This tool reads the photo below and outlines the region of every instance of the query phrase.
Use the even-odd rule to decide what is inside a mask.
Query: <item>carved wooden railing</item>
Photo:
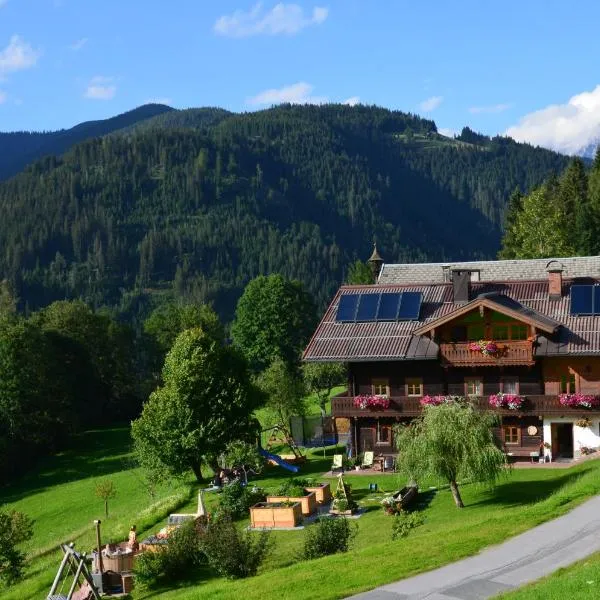
[[[533,350],[533,344],[531,340],[521,340],[517,341],[496,342],[498,350],[495,354],[487,355],[483,354],[479,351],[469,349],[470,342],[440,343],[440,356],[445,364],[456,366],[482,366],[505,365],[530,365],[534,364]]]

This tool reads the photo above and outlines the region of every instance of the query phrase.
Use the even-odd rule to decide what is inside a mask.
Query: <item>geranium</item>
[[[420,404],[423,406],[438,406],[442,404],[457,402],[461,401],[463,399],[459,396],[441,395],[429,396],[431,395],[425,395],[420,400]]]
[[[479,352],[483,355],[487,356],[491,356],[495,355],[498,351],[498,347],[496,343],[492,341],[484,340],[480,340],[477,342],[473,342],[469,343],[468,348],[472,351]]]
[[[497,393],[499,394],[490,395],[489,399],[489,403],[492,407],[497,408],[505,408],[509,410],[517,410],[521,409],[525,399],[519,395],[513,394],[509,394]]]
[[[354,398],[354,406],[359,409],[364,410],[368,408],[373,409],[382,409],[380,410],[388,409],[390,405],[390,400],[387,396],[381,395],[359,395]]]
[[[575,393],[577,394],[561,394],[559,397],[559,403],[563,406],[578,408],[585,408],[589,409],[599,407],[600,405],[600,399],[598,396],[581,394]]]

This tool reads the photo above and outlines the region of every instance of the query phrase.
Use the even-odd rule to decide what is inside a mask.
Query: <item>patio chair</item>
[[[395,462],[394,457],[390,456],[386,456],[384,459],[383,464],[383,471],[394,471],[395,469]]]
[[[363,459],[362,461],[361,468],[373,468],[374,460],[374,452],[372,451],[365,451],[363,455]]]
[[[341,454],[336,454],[333,456],[333,460],[331,468],[331,472],[334,473],[335,471],[339,471],[344,472],[343,459],[343,455]]]

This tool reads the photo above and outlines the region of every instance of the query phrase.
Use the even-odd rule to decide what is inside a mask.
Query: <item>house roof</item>
[[[378,279],[378,284],[418,284],[441,283],[450,281],[450,273],[454,270],[470,270],[479,272],[479,281],[509,281],[532,280],[545,280],[549,271],[560,269],[563,273],[563,277],[572,279],[582,277],[600,278],[600,255],[589,257],[580,257],[483,261],[434,263],[389,264],[384,264]]]
[[[342,286],[336,294],[316,330],[304,353],[304,359],[308,361],[366,361],[438,359],[438,346],[428,336],[417,335],[417,331],[455,312],[458,306],[453,301],[452,283],[443,283],[441,271],[442,262],[435,265],[385,265],[386,277],[379,276],[379,284],[368,286]],[[452,268],[480,270],[482,281],[471,283],[471,297],[494,293],[484,297],[487,302],[493,302],[499,312],[516,311],[521,320],[538,321],[537,327],[547,333],[539,336],[535,356],[588,355],[600,354],[600,316],[571,316],[569,290],[574,278],[583,277],[600,281],[600,257],[584,257],[573,259],[557,259],[564,265],[563,279],[561,298],[551,299],[548,294],[547,267],[551,259],[528,261],[488,261],[469,263],[455,263]],[[423,293],[423,300],[419,321],[375,322],[337,322],[335,318],[340,296],[351,293],[379,293],[383,291],[396,292],[411,291]],[[385,284],[396,267],[404,267],[396,271],[400,280],[409,272],[413,271],[417,280],[431,266],[439,269],[437,276],[426,282]],[[491,262],[505,263],[513,280],[486,280],[500,271]],[[534,263],[531,270],[538,280],[517,276],[525,272],[523,263]]]

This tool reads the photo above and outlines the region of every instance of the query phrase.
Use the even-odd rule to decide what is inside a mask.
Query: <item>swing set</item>
[[[63,552],[63,558],[47,598],[47,600],[100,600],[100,596],[89,571],[87,564],[89,561],[85,553],[79,553],[74,550],[74,543],[60,545]],[[69,577],[73,578],[66,596],[63,592],[63,589]],[[80,583],[81,577],[84,580]]]

